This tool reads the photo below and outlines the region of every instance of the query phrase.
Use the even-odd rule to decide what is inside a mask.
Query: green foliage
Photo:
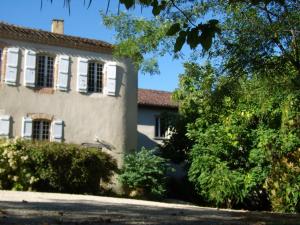
[[[141,69],[142,73],[147,73],[154,74],[159,72],[157,63],[156,56],[164,54],[169,50],[170,46],[160,49],[161,45],[160,42],[165,36],[166,29],[169,27],[169,22],[164,22],[158,19],[148,20],[141,18],[136,17],[123,13],[118,14],[120,15],[107,15],[102,13],[103,22],[106,27],[115,29],[116,33],[116,39],[118,43],[114,51],[114,55],[117,57],[130,57],[133,61],[136,67]]]
[[[0,147],[1,167],[1,174],[0,178],[1,184],[1,189],[35,190],[40,191],[56,192],[75,193],[98,193],[100,190],[100,181],[107,182],[117,169],[116,163],[110,156],[96,149],[90,148],[83,148],[72,144],[68,144],[45,142],[30,142],[17,140],[3,143]]]
[[[191,142],[189,179],[193,182],[200,196],[217,206],[258,208],[264,204],[268,210],[268,203],[276,211],[294,212],[299,211],[299,157],[298,150],[300,146],[299,97],[300,80],[299,35],[299,6],[293,1],[272,1],[262,2],[258,1],[252,5],[241,0],[231,5],[216,2],[211,6],[224,15],[221,26],[222,30],[221,40],[210,51],[212,57],[216,57],[219,66],[213,69],[211,65],[200,66],[193,63],[186,63],[185,68],[185,74],[181,75],[179,88],[174,95],[179,103],[181,117],[186,118],[186,134]]]
[[[285,212],[300,212],[300,154],[300,150],[298,147],[298,151],[293,152],[286,155],[286,156],[276,160],[277,161],[273,163],[272,170],[269,177],[266,181],[266,187],[269,191],[271,201],[272,205],[274,211]]]
[[[0,140],[0,189],[26,190],[32,190],[33,184],[39,180],[37,175],[32,167],[32,162],[29,156],[29,151],[22,142],[18,141],[13,142],[4,140],[4,139]]]
[[[261,74],[250,77],[242,76],[237,80],[230,77],[218,76],[209,64],[201,67],[195,64],[186,64],[186,73],[180,76],[180,87],[174,94],[180,104],[180,113],[188,118],[195,118],[187,127],[187,136],[194,142],[190,154],[191,166],[189,172],[189,178],[194,184],[199,194],[208,201],[217,206],[235,207],[245,204],[250,199],[256,199],[248,207],[256,208],[263,202],[268,206],[267,199],[263,199],[262,193],[267,193],[275,211],[286,211],[293,212],[299,209],[299,174],[299,154],[296,154],[300,146],[299,104],[300,98],[297,87],[293,83],[296,73],[287,69],[282,71],[285,79],[280,79],[283,75],[272,73],[272,79]],[[290,159],[293,163],[287,163]]]
[[[170,124],[172,128],[172,135],[167,139],[163,140],[163,143],[159,148],[160,153],[163,158],[167,159],[176,164],[181,163],[187,160],[187,156],[190,149],[192,145],[192,141],[188,139],[186,135],[185,135],[187,131],[186,126],[188,120],[180,115],[177,111],[173,113],[169,113],[167,114],[167,118],[171,118],[172,119]],[[162,116],[166,116],[164,113]]]
[[[168,165],[166,160],[154,154],[153,150],[148,150],[144,148],[139,151],[130,154],[125,157],[124,167],[122,172],[119,177],[120,181],[130,189],[128,190],[142,190],[142,194],[149,197],[159,197],[163,196],[166,190],[165,188],[166,182],[166,174],[168,170]]]

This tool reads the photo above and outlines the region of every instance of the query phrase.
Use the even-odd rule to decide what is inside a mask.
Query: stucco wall
[[[3,74],[1,74],[0,95],[0,113],[11,115],[13,120],[12,127],[12,137],[21,136],[22,117],[30,113],[45,113],[54,116],[54,119],[60,119],[64,121],[64,138],[65,142],[80,144],[86,142],[91,143],[95,143],[96,138],[110,146],[108,150],[118,161],[121,166],[123,157],[125,151],[136,148],[137,140],[137,73],[129,60],[118,61],[109,54],[92,52],[30,43],[1,39],[0,37],[0,42],[4,43],[8,46],[21,48],[19,56],[19,69],[17,81],[17,86],[9,86],[3,83]],[[24,49],[31,49],[39,52],[43,52],[56,55],[61,54],[69,55],[71,57],[70,70],[70,90],[66,92],[55,90],[53,94],[37,93],[35,89],[29,88],[23,85]],[[116,96],[107,96],[103,94],[83,94],[76,91],[77,73],[77,57],[82,57],[103,62],[113,61],[117,61],[117,81]]]
[[[162,113],[167,111],[172,112],[174,112],[174,110],[166,109],[164,108],[139,106],[138,109],[138,129],[137,127],[138,133],[138,149],[140,149],[143,147],[148,148],[146,149],[151,149],[155,148],[158,144],[162,144],[164,139],[160,138],[160,139],[155,137],[155,117],[160,115]]]

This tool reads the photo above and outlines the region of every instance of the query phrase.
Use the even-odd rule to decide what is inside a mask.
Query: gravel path
[[[0,191],[0,224],[15,225],[23,224],[26,225],[78,225],[95,225],[108,224],[115,225],[119,224],[124,225],[141,225],[139,224],[152,225],[168,224],[175,225],[267,225],[271,224],[278,225],[289,225],[300,224],[300,215],[252,212],[232,210],[221,210],[210,208],[199,207],[190,205],[174,204],[146,201],[128,199],[81,195],[29,192]]]

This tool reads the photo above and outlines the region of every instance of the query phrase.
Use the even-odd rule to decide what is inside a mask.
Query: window
[[[155,137],[160,138],[164,138],[166,135],[166,131],[167,133],[168,127],[166,125],[165,120],[160,117],[161,116],[156,116],[155,119]]]
[[[93,62],[89,62],[88,65],[88,75],[87,80],[88,88],[88,92],[95,92],[100,93],[102,92],[103,84],[102,86],[103,70],[103,66],[101,63]]]
[[[40,87],[53,87],[53,68],[54,58],[50,56],[42,55],[38,55],[37,58],[37,86]]]
[[[50,121],[46,120],[34,120],[33,122],[32,133],[33,131],[32,136],[33,140],[49,140],[50,138]]]

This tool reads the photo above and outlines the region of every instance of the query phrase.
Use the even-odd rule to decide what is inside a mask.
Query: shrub
[[[124,166],[123,170],[119,178],[122,184],[128,187],[130,191],[137,190],[142,190],[142,194],[146,197],[159,197],[163,196],[166,190],[166,174],[168,171],[168,165],[166,160],[160,157],[155,155],[153,150],[148,150],[144,148],[139,151],[130,154],[125,157]]]
[[[283,157],[280,159],[273,165],[271,173],[269,177],[266,181],[266,186],[269,193],[272,205],[274,211],[285,212],[300,212],[300,151],[300,147],[298,150],[287,155],[287,157]]]
[[[28,149],[25,147],[24,142],[18,141],[10,141],[0,140],[0,189],[26,190],[31,190],[34,183],[37,182],[38,178],[35,173],[32,167],[32,162],[30,158],[29,159]]]
[[[45,191],[54,192],[77,193],[96,193],[100,191],[100,181],[108,181],[117,168],[115,161],[108,155],[94,148],[84,148],[77,145],[60,143],[46,142],[33,142],[17,140],[5,143],[0,145],[1,168],[3,168],[0,178],[2,189],[11,189]]]

